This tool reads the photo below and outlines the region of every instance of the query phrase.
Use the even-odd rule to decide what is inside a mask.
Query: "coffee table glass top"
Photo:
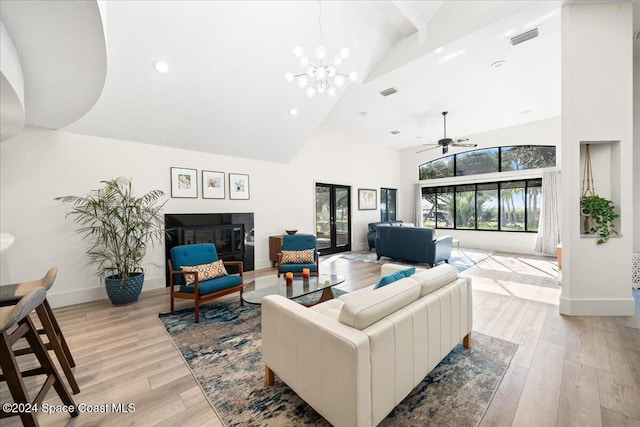
[[[276,274],[257,278],[252,281],[245,284],[242,297],[245,302],[252,304],[261,304],[263,296],[278,294],[291,299],[315,293],[342,283],[346,280],[343,276],[321,274],[317,276],[312,275],[308,280],[303,280],[302,276],[294,276],[293,282],[291,286],[286,286],[284,274],[278,278]]]

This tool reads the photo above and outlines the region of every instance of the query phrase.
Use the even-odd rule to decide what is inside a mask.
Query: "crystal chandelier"
[[[331,98],[336,97],[338,88],[342,87],[346,84],[347,80],[356,81],[359,75],[354,71],[347,74],[342,74],[337,72],[337,67],[344,63],[350,56],[350,50],[346,47],[341,47],[331,60],[327,60],[324,34],[322,29],[321,18],[322,6],[320,2],[319,23],[322,44],[316,48],[314,52],[317,62],[306,55],[303,48],[299,46],[294,47],[293,54],[298,60],[305,71],[297,75],[292,72],[284,73],[288,82],[297,81],[299,87],[305,89],[307,94],[310,98],[315,96],[316,93],[325,93]]]

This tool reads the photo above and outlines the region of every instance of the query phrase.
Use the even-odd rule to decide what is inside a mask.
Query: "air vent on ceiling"
[[[640,40],[640,31],[636,31],[634,34],[634,39],[639,40]]]
[[[380,94],[384,96],[388,96],[394,94],[398,92],[395,88],[391,87],[392,88],[389,88],[380,92]]]
[[[538,37],[539,33],[538,27],[533,29],[525,32],[510,38],[510,41],[513,46],[517,45],[533,38]]]
[[[396,135],[400,133],[400,131],[394,130],[395,131],[391,131],[390,133]]]

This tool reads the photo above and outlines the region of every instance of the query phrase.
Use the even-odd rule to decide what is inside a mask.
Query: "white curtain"
[[[422,227],[424,226],[422,218],[422,195],[421,188],[420,184],[414,184],[414,223],[416,227]]]
[[[560,172],[556,171],[550,172],[543,172],[542,181],[542,203],[535,249],[538,252],[551,255],[555,255],[557,246],[560,242],[561,217],[559,196],[560,182]]]

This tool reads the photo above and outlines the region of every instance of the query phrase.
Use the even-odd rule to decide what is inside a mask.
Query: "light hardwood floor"
[[[518,350],[482,421],[481,426],[574,426],[640,426],[640,317],[568,317],[558,315],[559,289],[555,259],[498,253],[464,272],[473,278],[474,298],[474,330],[520,344]],[[101,405],[116,403],[135,403],[135,413],[84,413],[72,420],[65,413],[40,414],[38,418],[42,426],[88,426],[105,425],[218,426],[222,425],[158,319],[158,313],[169,311],[168,292],[163,289],[144,292],[137,303],[114,308],[107,300],[54,309],[77,364],[74,372],[82,392],[74,396],[76,404]],[[346,260],[337,255],[321,259],[322,272],[335,272],[347,277],[342,289],[353,290],[373,284],[379,276],[379,265]],[[274,274],[273,268],[245,274],[245,282],[256,276]],[[4,382],[0,388],[0,400],[7,403],[10,399]],[[54,392],[49,392],[47,403],[61,404]],[[31,378],[26,381],[31,390],[39,384],[38,379]],[[19,419],[1,422],[3,426],[20,425]],[[190,307],[189,301],[177,302],[177,308]]]

